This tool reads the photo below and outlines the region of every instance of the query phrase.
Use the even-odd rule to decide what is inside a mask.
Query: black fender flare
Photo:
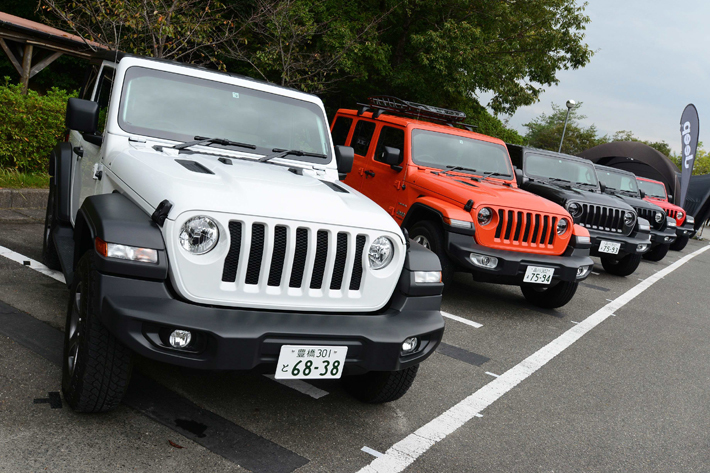
[[[412,204],[407,213],[401,225],[402,228],[408,228],[408,226],[422,219],[418,218],[421,215],[427,215],[433,217],[433,219],[439,222],[443,227],[444,223],[443,216],[441,212],[420,202]]]
[[[54,216],[60,223],[69,224],[71,217],[71,182],[73,153],[71,143],[67,142],[61,142],[55,146],[50,155],[48,172],[51,177],[50,184],[55,186],[55,201]]]
[[[165,280],[168,274],[168,261],[161,230],[148,214],[121,193],[115,193],[90,196],[85,199],[77,215],[74,233],[75,248],[74,255],[74,268],[77,264],[79,259],[87,250],[93,250],[97,259],[97,268],[103,273],[148,279]],[[134,247],[155,249],[158,253],[158,263],[141,262],[105,257],[96,252],[94,241],[96,237],[108,243],[122,244]]]

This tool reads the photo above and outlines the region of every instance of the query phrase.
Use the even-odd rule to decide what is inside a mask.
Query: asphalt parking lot
[[[28,258],[27,263],[0,258],[0,471],[170,471],[335,472],[380,471],[445,472],[476,471],[707,471],[710,460],[710,300],[707,289],[710,261],[707,243],[691,240],[684,252],[672,252],[660,263],[643,262],[638,271],[626,279],[605,274],[597,259],[594,272],[581,286],[572,302],[559,310],[539,310],[527,304],[518,288],[475,283],[468,276],[458,275],[441,308],[464,321],[449,318],[442,348],[422,365],[412,390],[400,400],[386,405],[365,405],[347,396],[337,381],[282,384],[258,373],[204,373],[139,360],[129,396],[116,411],[98,415],[76,415],[57,395],[61,381],[60,356],[67,295],[64,284],[32,269],[30,259],[41,260],[42,224],[0,224],[0,246]]]

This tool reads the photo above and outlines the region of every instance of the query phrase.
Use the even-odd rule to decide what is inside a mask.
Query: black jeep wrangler
[[[595,165],[596,172],[603,192],[616,196],[634,208],[638,216],[644,218],[650,222],[651,228],[651,249],[644,254],[643,258],[652,261],[659,261],[663,259],[669,250],[670,246],[676,239],[676,220],[667,216],[662,208],[650,202],[643,200],[644,194],[638,187],[635,174],[627,171],[600,165]]]
[[[592,245],[590,254],[601,258],[602,265],[607,272],[615,275],[624,276],[632,274],[640,263],[643,254],[649,250],[651,245],[650,224],[646,219],[638,217],[636,211],[629,205],[617,198],[602,192],[593,164],[586,159],[549,151],[512,145],[507,145],[515,168],[518,185],[523,189],[551,200],[565,207],[576,223],[584,227],[589,231]]]

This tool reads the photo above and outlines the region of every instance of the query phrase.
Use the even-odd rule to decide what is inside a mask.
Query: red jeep
[[[380,96],[371,98],[360,110],[338,110],[331,128],[334,144],[352,146],[356,152],[353,170],[343,181],[368,196],[388,211],[415,241],[435,252],[441,260],[444,285],[450,285],[455,271],[471,272],[475,280],[520,286],[525,297],[534,304],[548,308],[560,307],[571,300],[580,281],[589,276],[593,263],[589,256],[590,240],[588,231],[576,224],[564,208],[550,201],[519,189],[505,144],[501,140],[472,132],[463,122],[464,113]]]
[[[668,216],[674,218],[677,226],[676,233],[677,238],[670,246],[670,250],[680,251],[686,246],[690,237],[694,235],[694,217],[686,214],[683,208],[674,204],[669,202],[665,186],[662,182],[637,176],[638,188],[645,193],[644,200],[651,202],[660,207],[666,212]]]

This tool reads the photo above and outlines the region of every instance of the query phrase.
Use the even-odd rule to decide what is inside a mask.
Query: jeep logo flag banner
[[[684,110],[680,121],[681,141],[681,188],[680,199],[678,203],[680,207],[684,207],[684,203],[695,160],[699,134],[699,119],[697,111],[693,104],[688,104]]]

